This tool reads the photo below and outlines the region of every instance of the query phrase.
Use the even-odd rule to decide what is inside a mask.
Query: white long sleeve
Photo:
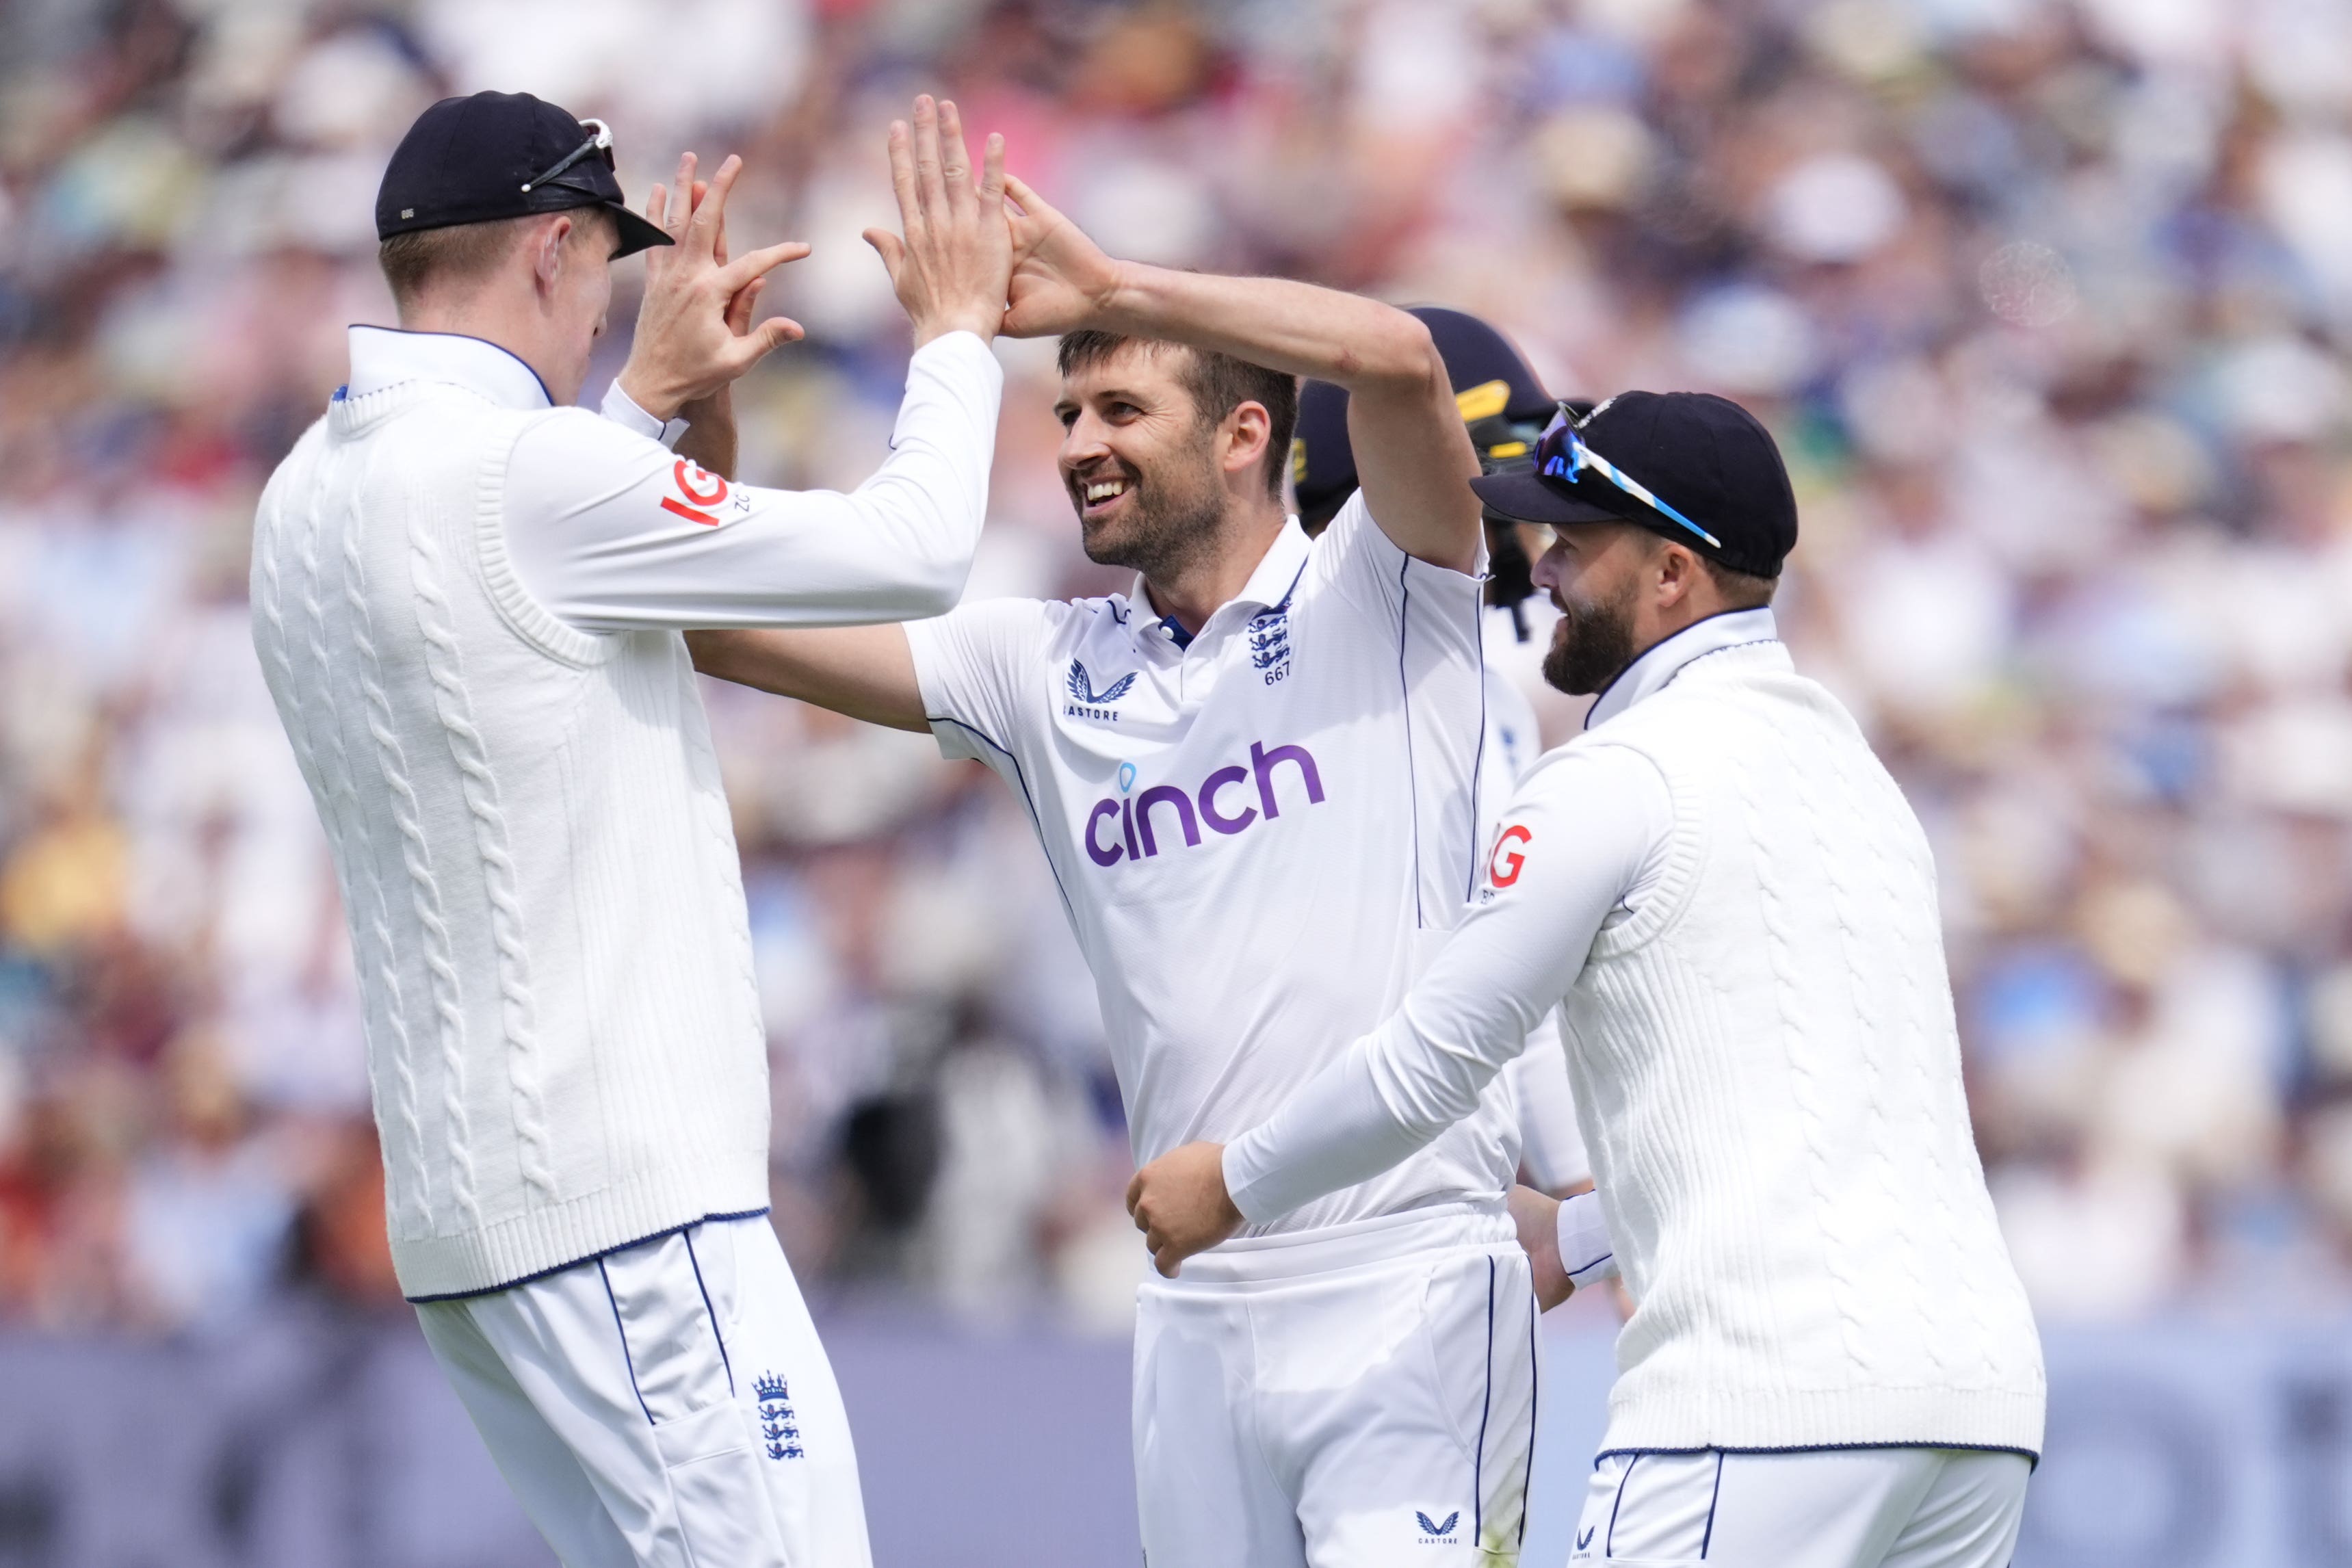
[[[1591,1178],[1590,1156],[1576,1121],[1576,1110],[1559,1031],[1558,1010],[1547,1014],[1529,1035],[1522,1052],[1504,1068],[1518,1108],[1521,1134],[1521,1165],[1532,1185],[1553,1194]]]
[[[1661,774],[1640,754],[1614,748],[1589,748],[1554,754],[1528,776],[1507,811],[1478,900],[1395,1014],[1289,1097],[1275,1115],[1226,1147],[1223,1164],[1233,1202],[1252,1223],[1261,1223],[1320,1196],[1368,1179],[1412,1153],[1475,1108],[1482,1090],[1572,985],[1601,926],[1615,911],[1637,906],[1662,863],[1672,826],[1671,802]]]
[[[988,347],[969,331],[935,338],[914,354],[888,458],[855,491],[786,491],[732,483],[676,457],[635,421],[566,409],[533,424],[517,443],[506,475],[505,520],[508,552],[523,587],[562,622],[584,631],[858,624],[942,614],[959,599],[985,512],[1003,374]]]

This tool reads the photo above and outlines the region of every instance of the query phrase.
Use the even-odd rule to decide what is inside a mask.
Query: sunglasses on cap
[[[1601,410],[1598,407],[1577,418],[1564,403],[1538,442],[1535,459],[1536,472],[1544,477],[1572,483],[1588,471],[1663,515],[1714,548],[1724,548],[1717,537],[1591,449],[1581,438],[1578,428]]]
[[[586,118],[580,121],[581,127],[590,132],[586,140],[552,165],[525,182],[520,189],[526,195],[537,187],[553,183],[562,174],[593,153],[600,156],[606,168],[611,171],[616,167],[613,148],[614,137],[610,128],[599,119]]]

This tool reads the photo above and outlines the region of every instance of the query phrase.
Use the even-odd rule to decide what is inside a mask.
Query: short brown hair
[[[411,231],[381,241],[378,260],[397,305],[404,307],[417,300],[430,283],[442,282],[471,283],[489,274],[509,255],[525,227],[547,214],[529,216]],[[605,230],[617,241],[617,226],[604,210],[591,206],[567,210],[576,217],[574,237]]]
[[[1738,571],[1700,554],[1700,560],[1728,605],[1740,609],[1762,607],[1771,604],[1779,581],[1777,577],[1768,578]]]
[[[1269,496],[1280,497],[1297,416],[1298,385],[1296,377],[1216,352],[1156,339],[1138,339],[1109,331],[1083,330],[1064,334],[1058,342],[1057,370],[1063,375],[1103,363],[1131,344],[1152,349],[1178,349],[1185,356],[1177,379],[1195,402],[1197,416],[1204,428],[1216,426],[1244,401],[1256,401],[1267,410],[1269,426],[1265,474]]]

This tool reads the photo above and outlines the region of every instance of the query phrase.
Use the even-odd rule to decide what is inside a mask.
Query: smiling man
[[[1089,556],[1138,571],[1129,592],[1073,602],[990,601],[899,628],[697,636],[700,668],[888,725],[931,730],[949,756],[978,758],[1000,773],[1029,809],[1096,981],[1139,1159],[1252,1126],[1400,1000],[1423,953],[1462,910],[1475,872],[1475,777],[1482,737],[1477,462],[1429,330],[1400,310],[1287,280],[1203,277],[1112,261],[1024,185],[1007,183],[1022,209],[1006,332],[1061,335],[1060,467]],[[1140,1292],[1133,1421],[1142,1536],[1152,1568],[1493,1563],[1517,1555],[1530,1448],[1535,1372],[1529,1268],[1504,1203],[1518,1144],[1508,1091],[1497,1087],[1465,1121],[1382,1178],[1286,1212]],[[1300,374],[1343,384],[1362,488],[1311,542],[1281,500]]]
[[[1610,1240],[1637,1307],[1621,1336],[1608,1429],[1590,1479],[1572,1564],[1715,1563],[1721,1568],[2005,1568],[2019,1531],[2028,1474],[2042,1437],[2044,1386],[2038,1336],[1997,1226],[1972,1138],[1928,845],[1903,795],[1835,698],[1795,671],[1768,604],[1798,529],[1793,492],[1769,433],[1738,405],[1708,395],[1631,393],[1545,432],[1532,469],[1476,481],[1494,510],[1551,531],[1533,578],[1562,611],[1544,673],[1561,690],[1596,695],[1584,734],[1541,758],[1504,812],[1474,910],[1401,1007],[1262,1125],[1228,1145],[1181,1148],[1137,1175],[1134,1208],[1168,1259],[1365,1183],[1483,1112],[1487,1087],[1538,1019],[1556,1005]],[[1544,1296],[1565,1296],[1570,1207],[1559,1206],[1561,1245],[1537,1262]]]

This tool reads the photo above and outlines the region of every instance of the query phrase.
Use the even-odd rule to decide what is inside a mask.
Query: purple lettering
[[[1097,802],[1089,815],[1085,832],[1086,847],[1091,859],[1099,866],[1108,867],[1118,862],[1126,854],[1121,846],[1115,843],[1108,847],[1098,845],[1096,835],[1096,826],[1104,817],[1118,816],[1118,803],[1108,798]]]
[[[1120,806],[1126,853],[1130,860],[1141,858],[1137,844],[1136,830],[1131,800],[1122,800]]]
[[[1137,816],[1145,857],[1156,857],[1157,849],[1150,812],[1154,805],[1164,802],[1175,805],[1186,844],[1197,847],[1201,840],[1192,802],[1182,790],[1168,785],[1160,785],[1145,790],[1138,799]]]
[[[1258,813],[1256,807],[1245,806],[1238,816],[1229,816],[1223,814],[1216,803],[1216,795],[1223,787],[1245,781],[1249,775],[1247,770],[1238,765],[1228,765],[1211,773],[1202,785],[1199,800],[1201,816],[1214,831],[1228,835],[1241,831],[1256,819]]]
[[[1324,799],[1324,793],[1314,760],[1303,747],[1296,745],[1280,745],[1269,751],[1255,741],[1251,747],[1252,766],[1265,816],[1270,820],[1279,816],[1273,780],[1273,768],[1277,762],[1290,761],[1299,769],[1307,791],[1309,804],[1320,804]]]

